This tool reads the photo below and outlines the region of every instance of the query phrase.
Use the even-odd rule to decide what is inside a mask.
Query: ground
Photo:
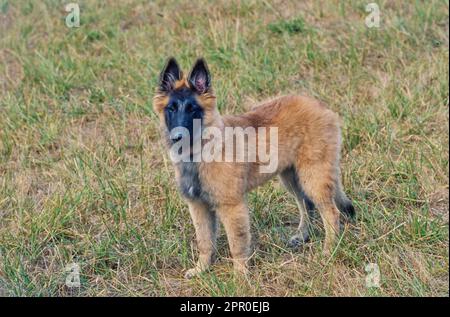
[[[8,296],[176,296],[180,295],[351,296],[449,296],[449,233],[448,229],[449,151],[449,73],[449,1],[378,1],[381,17],[379,28],[366,26],[366,1],[224,1],[161,1],[135,0],[79,1],[81,20],[80,28],[66,27],[64,1],[0,0],[0,294]],[[344,188],[356,205],[357,219],[346,224],[337,248],[330,258],[321,254],[323,234],[318,223],[312,241],[296,251],[285,246],[298,221],[296,203],[275,180],[249,195],[254,249],[249,282],[233,275],[226,239],[221,229],[218,260],[209,272],[189,281],[182,276],[196,258],[193,227],[186,206],[176,190],[173,170],[159,133],[157,118],[151,107],[158,74],[168,56],[174,55],[186,70],[199,55],[205,57],[210,67],[221,113],[236,114],[271,96],[300,92],[320,99],[341,116],[343,133],[342,169]],[[81,287],[69,287],[66,281],[72,263],[79,266]],[[381,281],[376,283],[378,267]]]

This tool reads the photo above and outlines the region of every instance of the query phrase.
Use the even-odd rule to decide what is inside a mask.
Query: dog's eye
[[[177,109],[175,104],[170,104],[167,106],[167,110],[170,112],[175,112]]]
[[[186,112],[193,112],[195,110],[193,105],[189,103],[188,105],[187,103],[185,110],[186,108]]]

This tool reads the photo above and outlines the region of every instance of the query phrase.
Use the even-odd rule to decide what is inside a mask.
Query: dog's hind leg
[[[185,275],[186,278],[191,278],[206,270],[210,266],[215,249],[217,226],[216,215],[215,211],[211,210],[203,203],[190,201],[188,202],[189,210],[196,232],[196,239],[199,252],[199,258],[194,268],[188,270]]]
[[[310,197],[317,209],[322,219],[325,231],[325,238],[324,249],[325,253],[330,253],[335,244],[336,237],[339,232],[339,217],[340,213],[334,201],[334,196],[336,188],[337,174],[335,167],[327,162],[309,162],[309,164],[304,163],[297,167],[299,174],[299,181],[307,196]]]
[[[290,238],[288,243],[289,247],[295,248],[304,243],[309,241],[309,213],[314,209],[314,205],[312,201],[307,197],[301,187],[300,183],[298,179],[298,173],[294,167],[289,167],[280,174],[280,178],[282,182],[285,187],[295,198],[299,210],[300,216],[300,220],[297,232],[294,236]]]

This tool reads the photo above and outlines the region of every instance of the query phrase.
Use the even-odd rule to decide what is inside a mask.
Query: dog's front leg
[[[199,252],[199,258],[194,268],[188,270],[185,275],[186,278],[191,278],[206,270],[211,265],[212,259],[215,249],[217,225],[216,224],[216,216],[215,211],[209,209],[205,204],[198,202],[194,202],[188,202],[189,210],[196,232],[196,239]]]
[[[218,207],[217,212],[224,226],[227,236],[234,265],[234,269],[238,272],[246,274],[247,272],[247,263],[249,258],[251,237],[250,232],[249,213],[246,204],[243,202],[236,204],[227,204]]]

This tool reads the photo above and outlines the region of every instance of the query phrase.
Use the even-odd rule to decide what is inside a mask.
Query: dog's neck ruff
[[[178,168],[179,172],[179,178],[178,183],[179,189],[182,195],[186,198],[190,200],[196,201],[200,201],[208,205],[212,205],[212,201],[210,196],[208,192],[206,192],[201,180],[199,173],[199,163],[195,162],[181,162],[176,164],[176,168]]]

